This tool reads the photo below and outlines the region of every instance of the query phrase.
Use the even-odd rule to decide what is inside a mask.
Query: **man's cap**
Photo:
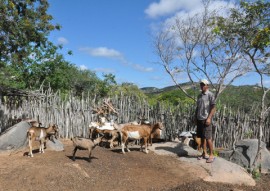
[[[209,81],[207,79],[203,79],[199,82],[204,84],[206,85],[209,85]]]

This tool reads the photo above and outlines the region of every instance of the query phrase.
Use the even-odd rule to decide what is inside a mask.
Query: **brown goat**
[[[195,145],[196,148],[195,149],[199,151],[202,151],[202,145],[201,138],[200,138],[195,134],[197,133],[191,133],[192,135],[192,137],[194,141],[196,146]]]
[[[155,139],[161,139],[162,129],[156,128],[158,129],[153,130],[150,135],[149,140],[150,141],[148,141],[150,146],[152,146],[152,140]]]
[[[101,142],[103,137],[101,137],[103,136],[99,137],[95,139],[94,140],[85,138],[75,137],[72,139],[74,148],[73,152],[73,156],[72,158],[74,162],[75,160],[75,156],[77,149],[82,150],[88,150],[89,154],[89,163],[91,159],[91,154],[93,149]]]
[[[40,142],[39,151],[40,153],[44,153],[44,148],[46,147],[46,143],[47,139],[49,139],[54,134],[57,139],[59,128],[58,130],[58,126],[54,124],[51,125],[50,124],[48,128],[40,127],[36,127],[34,126],[30,127],[28,131],[27,132],[28,141],[29,145],[29,151],[28,156],[34,157],[33,156],[32,150],[33,146],[33,141],[38,141]]]
[[[127,125],[120,129],[121,140],[122,144],[122,153],[125,154],[124,147],[126,147],[127,151],[130,152],[129,148],[128,147],[128,140],[138,140],[143,139],[143,142],[141,142],[141,152],[143,149],[143,143],[145,146],[145,152],[148,153],[148,140],[150,137],[151,133],[152,133],[158,129],[163,129],[163,124],[160,122],[153,125],[144,125],[146,124],[138,125]]]

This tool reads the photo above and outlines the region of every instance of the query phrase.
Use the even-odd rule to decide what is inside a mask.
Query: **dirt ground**
[[[166,191],[187,190],[208,191],[223,191],[232,190],[237,191],[241,190],[245,191],[256,190],[268,190],[270,186],[270,175],[264,175],[256,181],[256,187],[238,186],[226,184],[205,182],[201,180],[200,175],[203,170],[194,168],[191,164],[179,161],[176,157],[156,154],[152,151],[148,154],[139,151],[139,147],[133,147],[130,152],[123,155],[119,147],[111,149],[97,146],[92,154],[91,162],[88,162],[88,155],[87,151],[77,151],[76,161],[72,161],[71,157],[73,148],[71,141],[67,140],[62,140],[65,150],[63,151],[53,151],[45,150],[45,154],[34,153],[33,159],[24,155],[28,152],[27,148],[23,150],[10,153],[0,153],[0,190],[7,191],[33,191],[37,190],[72,191],[115,191],[135,191],[139,190]]]

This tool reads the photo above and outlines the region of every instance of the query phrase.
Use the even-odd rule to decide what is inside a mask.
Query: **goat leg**
[[[29,151],[28,156],[33,157],[32,148],[32,140],[33,139],[29,138]]]
[[[44,141],[40,140],[39,153],[44,153]]]
[[[125,145],[128,152],[130,152],[130,149],[128,147],[128,140],[126,140]]]
[[[75,156],[77,149],[77,147],[75,147],[73,151],[73,155],[72,160],[75,161]]]
[[[148,138],[146,138],[148,137],[144,138],[145,150],[146,154],[148,154]],[[142,143],[142,145],[143,145],[143,144]]]
[[[92,149],[93,148],[90,148],[89,153],[89,157],[88,162],[91,162],[91,155],[92,151],[91,153]]]

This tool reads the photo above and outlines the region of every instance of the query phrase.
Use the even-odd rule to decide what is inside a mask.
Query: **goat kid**
[[[195,143],[195,147],[197,147],[195,149],[201,152],[202,152],[203,148],[202,147],[202,143],[201,138],[198,137],[196,133],[195,131],[195,133],[191,133],[192,135],[192,137]]]
[[[88,150],[89,154],[89,160],[88,160],[90,163],[91,159],[91,154],[94,148],[102,141],[103,137],[103,136],[97,138],[92,140],[92,139],[83,138],[79,137],[75,137],[71,139],[73,142],[74,149],[73,152],[73,156],[72,158],[74,162],[75,160],[75,156],[77,149],[82,150]]]
[[[46,142],[48,138],[49,140],[52,135],[55,135],[56,139],[58,136],[58,132],[59,130],[57,125],[55,124],[50,124],[48,128],[40,127],[36,127],[34,126],[30,127],[28,131],[27,132],[28,141],[29,145],[29,151],[28,156],[33,157],[32,148],[33,150],[33,141],[39,141],[40,145],[39,146],[39,151],[40,153],[44,153],[44,149],[46,146]]]

